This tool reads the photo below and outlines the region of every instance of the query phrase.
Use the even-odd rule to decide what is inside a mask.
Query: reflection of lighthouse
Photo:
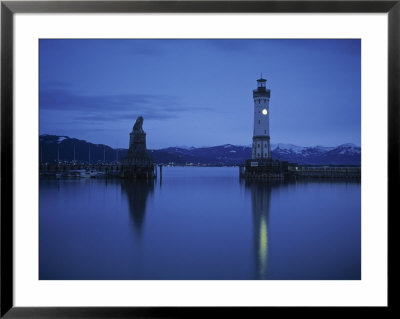
[[[255,262],[257,269],[257,279],[265,279],[267,272],[268,242],[268,223],[270,206],[271,190],[271,183],[264,181],[247,181],[246,179],[245,187],[250,190],[251,194],[253,221],[253,242],[255,257]]]

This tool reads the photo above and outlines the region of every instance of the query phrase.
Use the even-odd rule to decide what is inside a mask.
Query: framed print
[[[377,306],[383,313],[392,307],[389,291],[389,212],[394,210],[394,190],[398,187],[399,51],[400,3],[396,1],[1,1],[1,317],[202,317],[209,315],[245,314],[323,310],[327,307],[358,311]]]

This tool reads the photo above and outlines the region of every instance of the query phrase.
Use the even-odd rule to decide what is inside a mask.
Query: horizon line
[[[185,146],[187,145],[179,146],[177,145],[151,149],[152,150],[159,150],[169,148],[181,148],[185,149],[192,148],[205,148],[223,146],[232,145],[230,146],[245,147],[251,147],[251,143],[244,145],[240,145],[236,144],[226,143],[226,144],[202,146]],[[360,148],[362,146],[351,142],[347,142],[339,144],[335,146],[330,146],[320,145],[306,146],[298,145],[291,143],[285,143],[279,142],[277,143],[271,143],[271,145],[290,145],[298,147],[308,148],[323,147],[327,147],[327,148],[331,147],[335,148],[343,145],[350,144]],[[44,136],[49,136],[64,137],[72,139],[76,139],[88,143],[95,145],[103,145],[109,147],[113,149],[128,149],[129,147],[125,148],[117,147],[113,147],[107,144],[101,143],[96,143],[74,137],[72,137],[65,135],[60,135],[45,133],[41,134],[39,134],[39,137]]]

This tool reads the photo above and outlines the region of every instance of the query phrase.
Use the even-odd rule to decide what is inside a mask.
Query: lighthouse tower
[[[253,90],[254,108],[254,129],[253,133],[252,154],[252,159],[270,159],[271,157],[270,139],[269,122],[269,112],[270,90],[266,88],[266,79],[263,79],[261,74],[261,78],[257,80],[257,89]]]

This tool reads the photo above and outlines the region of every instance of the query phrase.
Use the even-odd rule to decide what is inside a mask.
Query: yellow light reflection
[[[261,219],[260,228],[260,233],[259,244],[260,242],[259,249],[259,256],[260,272],[260,276],[262,280],[264,278],[265,270],[267,263],[267,247],[268,243],[267,224],[266,222],[265,217]]]

